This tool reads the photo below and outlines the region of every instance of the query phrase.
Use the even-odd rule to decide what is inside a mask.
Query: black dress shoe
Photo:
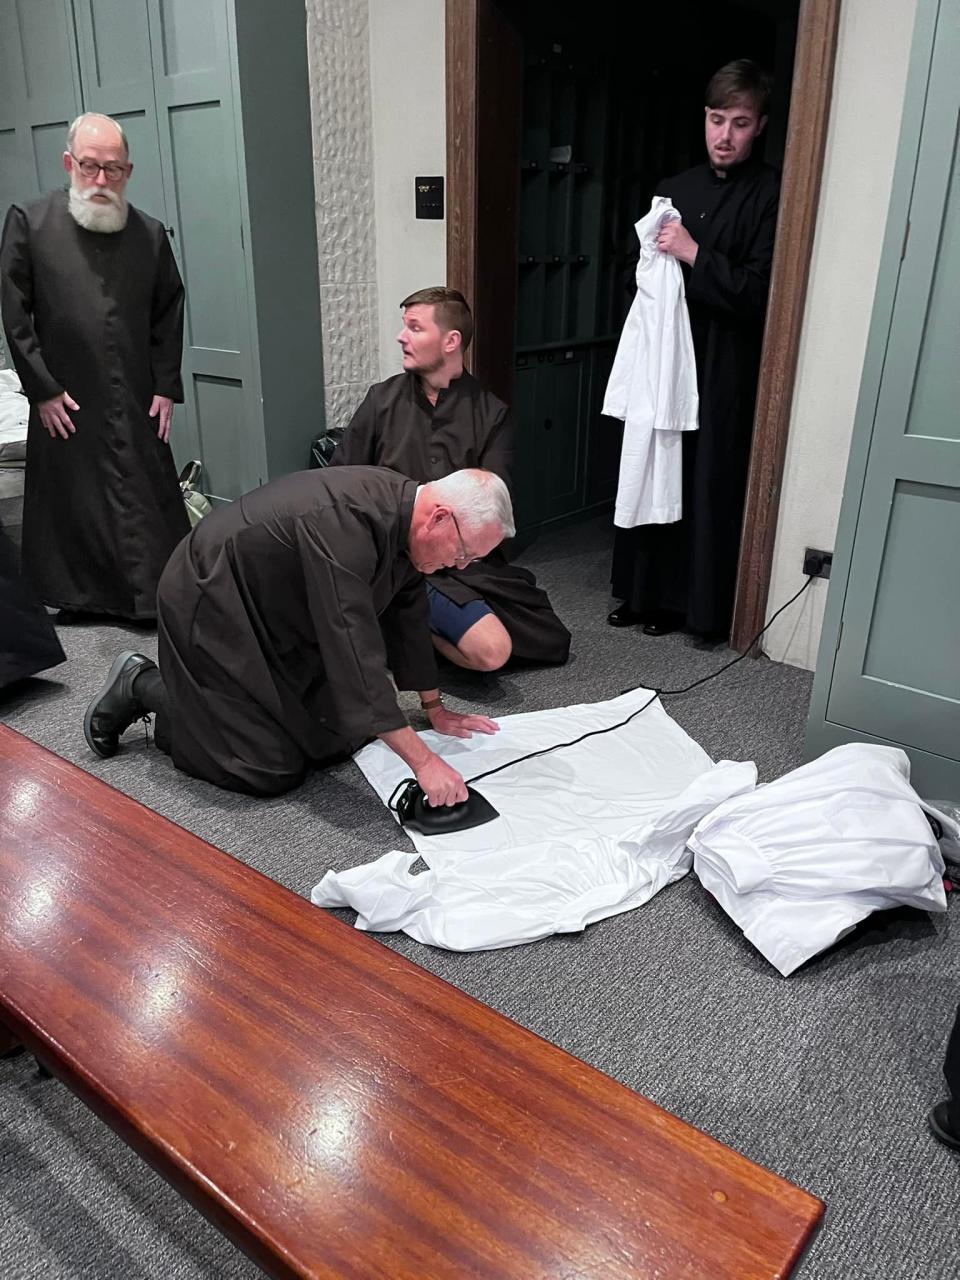
[[[87,707],[83,725],[85,738],[90,748],[103,758],[112,757],[118,751],[120,735],[133,723],[148,713],[133,693],[134,680],[144,671],[155,668],[156,664],[146,656],[126,649],[116,657],[102,687]]]
[[[607,620],[608,624],[615,627],[625,627],[639,624],[642,620],[640,615],[629,609],[627,602],[623,602],[607,615]]]
[[[643,626],[643,634],[654,637],[668,635],[681,629],[684,619],[678,614],[661,613],[654,616]]]
[[[960,1118],[960,1104],[949,1101],[943,1101],[935,1106],[928,1114],[928,1123],[932,1133],[937,1140],[950,1148],[960,1150],[960,1129],[957,1122]]]

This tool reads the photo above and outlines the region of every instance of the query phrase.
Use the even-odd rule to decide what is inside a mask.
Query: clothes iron
[[[389,798],[388,807],[396,812],[403,826],[426,836],[443,834],[468,830],[494,820],[500,815],[483,795],[467,786],[468,797],[466,801],[446,806],[433,806],[427,803],[424,792],[415,779],[409,778],[400,783]]]

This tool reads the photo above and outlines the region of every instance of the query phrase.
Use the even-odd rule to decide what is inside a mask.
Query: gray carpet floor
[[[809,1280],[869,1277],[951,1280],[960,1275],[960,1160],[928,1137],[924,1113],[944,1092],[939,1062],[960,991],[960,932],[955,904],[945,917],[900,910],[876,916],[840,945],[785,980],[756,953],[691,875],[637,911],[602,922],[584,932],[500,952],[461,956],[419,946],[404,936],[383,938],[384,943],[826,1201],[827,1217],[800,1273]],[[260,1274],[57,1082],[37,1079],[30,1058],[0,1061],[0,1273],[8,1280],[245,1277]],[[81,713],[117,648],[156,649],[154,634],[94,625],[60,629],[69,661],[58,670],[0,695],[0,717],[19,730],[305,896],[327,868],[352,866],[404,841],[352,764],[316,776],[291,796],[265,802],[228,794],[184,777],[135,730],[113,761],[93,759],[82,738]],[[732,655],[724,648],[700,649],[685,635],[655,639],[605,626],[610,537],[603,521],[543,538],[524,554],[574,633],[574,657],[565,669],[510,671],[485,677],[446,670],[443,683],[455,706],[503,714],[602,699],[638,684],[679,686],[719,666]],[[799,764],[811,675],[764,659],[745,661],[702,689],[669,702],[668,709],[714,758],[755,759],[765,780]]]

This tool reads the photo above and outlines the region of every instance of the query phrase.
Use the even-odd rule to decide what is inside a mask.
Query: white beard
[[[79,226],[91,232],[106,233],[114,233],[124,229],[128,215],[128,205],[125,199],[112,191],[79,191],[72,187],[68,190],[69,212]],[[108,205],[94,202],[92,198],[94,194],[105,194],[109,201]]]

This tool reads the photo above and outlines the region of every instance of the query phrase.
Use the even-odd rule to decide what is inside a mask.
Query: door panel
[[[198,373],[192,379],[195,420],[203,424],[204,433],[203,444],[205,475],[204,485],[212,495],[223,498],[244,492],[248,488],[244,465],[243,451],[237,448],[237,424],[244,419],[244,392],[242,383],[233,379]]]
[[[569,514],[582,506],[583,425],[586,417],[585,394],[587,387],[588,362],[580,352],[566,360],[563,353],[557,353],[556,361],[539,366],[540,392],[538,399],[538,412],[533,424],[539,464],[537,482],[542,518],[547,520]]]
[[[152,80],[149,34],[146,7],[142,0],[74,0],[78,24],[78,37],[92,55],[83,69],[88,73],[84,83],[85,101],[91,93],[140,93]]]
[[[586,477],[586,506],[613,501],[617,491],[623,432],[623,422],[601,415],[604,394],[611,372],[616,346],[616,342],[592,350],[592,378],[588,419],[589,442],[587,448]]]
[[[950,189],[947,201],[947,213],[941,225],[942,238],[933,273],[932,291],[913,396],[912,411],[907,426],[908,434],[924,434],[960,443],[960,397],[960,375],[957,370],[960,359],[960,215],[960,170],[955,136]]]
[[[834,726],[900,743],[927,757],[960,758],[960,322],[960,173],[956,154],[960,113],[960,26],[941,9],[925,91],[909,206],[909,235],[897,278],[855,526],[839,636],[824,719]],[[897,270],[887,257],[881,269]]]
[[[73,66],[72,23],[65,20],[69,6],[65,6],[62,0],[13,0],[11,34],[18,34],[24,95],[27,105],[35,111],[52,112],[71,120],[77,113],[74,76],[63,72]]]
[[[68,124],[81,110],[78,71],[69,0],[0,0],[0,217],[12,203],[28,203],[45,192],[66,185],[62,162]]]
[[[949,590],[957,580],[957,552],[960,547],[960,489],[897,481],[864,662],[864,676],[894,687],[909,702],[909,695],[922,690],[949,700],[957,697],[960,680],[960,591]],[[957,637],[957,649],[942,645],[942,635]],[[938,625],[929,627],[923,620],[935,612]],[[910,741],[917,733],[916,726],[907,729]],[[953,744],[945,742],[938,745],[945,751]],[[924,565],[924,573],[916,573],[916,565]],[[910,745],[932,745],[913,741]]]
[[[160,0],[158,14],[162,38],[162,67],[164,76],[178,78],[195,72],[216,73],[219,66],[222,42],[216,5],[199,5],[193,0]]]
[[[238,248],[235,239],[224,235],[220,207],[210,200],[210,191],[221,192],[229,186],[230,174],[222,143],[224,129],[223,106],[217,101],[171,107],[168,112],[170,153],[177,184],[177,217],[182,265],[191,285],[187,300],[188,335],[194,350],[209,349],[239,353],[243,318],[235,268]]]
[[[66,185],[67,179],[63,166],[63,156],[66,144],[66,136],[70,121],[66,118],[42,125],[31,125],[30,135],[37,194],[49,192]]]
[[[222,497],[233,498],[257,485],[266,474],[261,426],[257,411],[259,388],[251,334],[250,294],[243,240],[238,143],[239,113],[235,111],[231,73],[232,58],[226,0],[147,0],[162,172],[174,249],[184,281],[187,299],[183,367],[185,402],[175,439],[178,462],[194,455],[204,463],[204,488]]]
[[[533,429],[537,407],[538,366],[525,360],[517,365],[514,376],[514,394],[512,411],[516,434],[514,475],[513,479],[515,518],[518,529],[528,529],[542,520],[540,496],[537,481],[538,459],[536,453],[536,438]]]
[[[167,225],[152,70],[149,23],[146,0],[74,0],[84,109],[109,115],[119,122],[127,135],[133,170],[126,192],[127,197],[133,205]]]

